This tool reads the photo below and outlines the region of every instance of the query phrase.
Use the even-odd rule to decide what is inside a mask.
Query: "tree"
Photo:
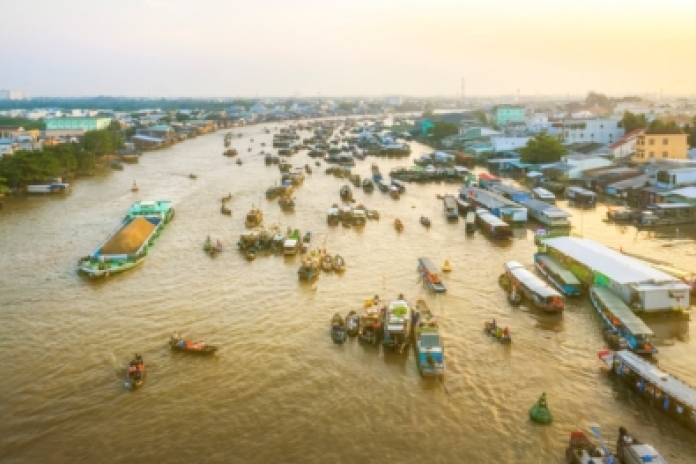
[[[91,152],[97,156],[115,153],[118,148],[122,148],[124,146],[122,137],[120,131],[100,130],[86,132],[82,141],[82,147],[86,150]]]
[[[661,120],[655,120],[650,123],[646,129],[646,134],[682,134],[684,133],[674,121],[670,121],[666,123]]]
[[[107,126],[107,130],[114,131],[120,131],[121,129],[121,125],[118,121],[112,120],[108,127]]]
[[[687,140],[690,148],[696,148],[696,116],[694,116],[693,120],[691,125],[687,123],[684,127],[684,133],[686,133],[688,137]]]
[[[562,145],[560,141],[556,138],[542,133],[537,135],[528,141],[525,147],[518,150],[521,156],[521,161],[527,163],[540,163],[557,162],[567,153],[567,149]]]
[[[486,125],[488,122],[487,117],[485,112],[481,110],[477,110],[475,113],[475,115],[480,124]]]
[[[585,102],[586,106],[590,107],[594,106],[598,106],[604,108],[612,108],[614,105],[613,101],[605,95],[600,93],[593,92],[589,92]]]
[[[648,126],[648,122],[644,114],[639,115],[626,111],[620,123],[624,129],[626,134],[636,129],[643,129]]]
[[[450,122],[442,121],[434,121],[433,126],[429,129],[429,133],[434,137],[432,138],[439,140],[447,136],[456,134],[460,131],[458,125]]]

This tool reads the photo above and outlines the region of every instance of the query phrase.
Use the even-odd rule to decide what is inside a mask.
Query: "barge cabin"
[[[441,270],[435,266],[429,258],[422,257],[418,259],[418,270],[422,277],[425,284],[435,293],[442,293],[446,292],[446,288],[441,279]]]
[[[598,351],[598,357],[610,368],[611,373],[647,400],[646,403],[654,406],[691,430],[696,432],[696,389],[644,359],[640,356],[627,350],[621,350],[614,352],[607,350]]]
[[[446,217],[448,221],[458,221],[459,217],[458,205],[454,195],[446,194],[443,198],[443,202],[444,212]]]
[[[475,187],[463,187],[460,191],[459,196],[471,202],[474,202],[477,206],[488,209],[490,212],[507,223],[518,224],[523,224],[527,222],[527,209],[523,206],[508,199],[494,192]]]
[[[533,303],[537,307],[548,313],[561,313],[564,309],[565,302],[563,296],[558,292],[549,286],[542,280],[534,274],[526,269],[518,262],[514,261],[510,261],[504,264],[505,275],[510,281],[511,286],[519,290],[523,296]]]
[[[528,209],[528,215],[543,224],[549,227],[556,228],[571,227],[570,221],[568,219],[571,215],[571,214],[553,205],[543,201],[534,199],[529,199],[521,204]]]
[[[635,312],[641,312],[645,315],[652,314],[671,315],[683,320],[686,316],[681,308],[689,308],[690,286],[680,280],[641,261],[587,239],[566,236],[544,239],[541,245],[551,257],[570,270],[582,282],[588,286],[597,285],[610,288],[617,296]]]
[[[555,195],[551,192],[541,187],[536,188],[532,189],[532,194],[533,198],[550,204],[556,204],[556,199]]]
[[[569,271],[552,258],[546,254],[540,253],[535,253],[534,258],[536,268],[557,288],[566,296],[575,297],[581,296],[582,292],[582,285],[572,272]]]
[[[492,237],[498,239],[506,239],[512,237],[512,231],[509,225],[497,217],[492,214],[487,210],[479,207],[476,211],[477,223],[483,229]]]
[[[689,224],[696,223],[696,205],[685,203],[662,203],[650,206],[649,209],[642,212],[638,221],[639,226],[650,227],[666,225]]]
[[[478,177],[480,186],[487,189],[492,187],[492,186],[497,184],[501,184],[501,179],[491,174],[487,173],[481,173]]]
[[[593,286],[590,290],[590,298],[593,305],[611,333],[618,337],[618,342],[622,348],[627,348],[636,353],[651,355],[659,352],[651,340],[654,335],[653,331],[640,319],[630,309],[619,297],[615,295],[606,287]]]
[[[510,200],[518,203],[522,203],[530,199],[531,195],[528,191],[524,190],[508,185],[500,183],[502,184],[495,184],[491,186],[490,190],[497,193],[506,198]]]
[[[594,207],[596,200],[596,194],[593,192],[584,188],[576,186],[571,186],[566,189],[566,196],[569,201],[571,201],[576,205],[582,207]]]

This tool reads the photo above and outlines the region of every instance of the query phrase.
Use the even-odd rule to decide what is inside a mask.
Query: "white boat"
[[[400,295],[398,299],[390,302],[385,311],[384,324],[383,345],[398,349],[401,353],[405,346],[409,343],[411,335],[412,317],[412,310],[408,302]]]

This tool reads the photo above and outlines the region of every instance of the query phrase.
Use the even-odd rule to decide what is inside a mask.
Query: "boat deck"
[[[621,325],[633,335],[638,335],[640,334],[652,336],[654,332],[637,316],[633,312],[621,299],[605,287],[594,286],[591,291],[595,298],[599,299],[609,312],[620,321]]]
[[[564,284],[569,285],[575,285],[580,286],[581,284],[579,280],[575,276],[572,272],[563,267],[552,258],[546,255],[538,255],[536,258],[537,262],[542,263],[549,271],[558,276],[562,279]]]

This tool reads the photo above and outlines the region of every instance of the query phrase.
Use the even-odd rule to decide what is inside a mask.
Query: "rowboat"
[[[420,221],[421,224],[426,227],[430,227],[431,223],[430,219],[424,216],[421,216]]]
[[[143,385],[146,376],[146,372],[144,363],[143,359],[139,354],[135,354],[133,359],[131,360],[127,369],[125,386],[129,388],[134,389],[139,387]]]
[[[493,322],[487,321],[484,324],[484,330],[486,334],[494,338],[502,343],[509,343],[512,341],[509,332],[504,334],[505,330],[498,326],[493,324]]]
[[[359,326],[360,318],[355,310],[351,310],[346,317],[345,321],[346,323],[347,333],[349,336],[354,337],[358,335],[360,327]]]
[[[170,339],[169,344],[172,350],[194,354],[208,355],[216,352],[218,347],[199,341],[185,340],[179,337],[179,333],[175,333]]]
[[[331,327],[330,331],[331,337],[334,343],[339,344],[343,344],[346,340],[347,336],[347,332],[344,320],[340,315],[336,313],[333,316],[331,320]]]
[[[397,232],[401,232],[403,229],[403,224],[400,219],[396,218],[394,222],[394,226],[397,231]]]

